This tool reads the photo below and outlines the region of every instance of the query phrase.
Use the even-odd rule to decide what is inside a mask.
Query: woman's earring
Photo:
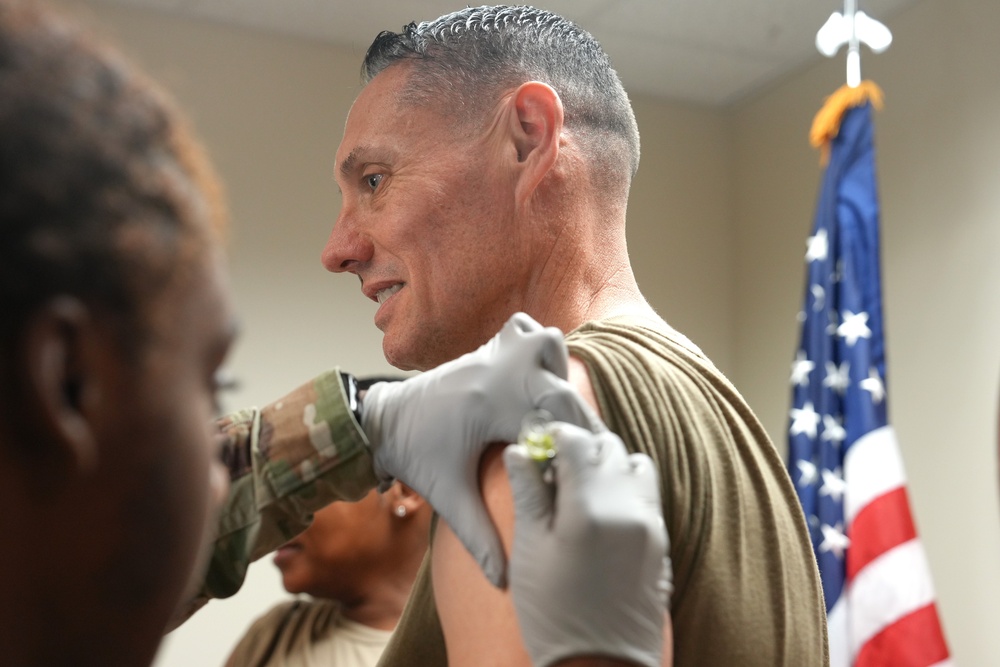
[[[396,507],[395,512],[396,516],[401,518],[405,517],[407,513],[407,508],[401,504]]]

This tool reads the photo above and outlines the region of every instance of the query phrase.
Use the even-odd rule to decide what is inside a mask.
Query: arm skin
[[[446,642],[450,667],[531,667],[531,661],[523,646],[510,591],[497,589],[483,576],[478,565],[444,522],[440,522],[434,538],[432,553],[432,576],[436,603]],[[481,487],[487,508],[500,535],[505,551],[509,556],[513,538],[514,510],[508,477],[501,458],[502,446],[495,446],[484,455],[481,467]],[[599,410],[584,364],[570,357],[569,380],[592,407]],[[615,667],[632,663],[608,658],[582,656],[560,662],[558,667]],[[672,627],[668,612],[665,617],[663,667],[672,666]]]

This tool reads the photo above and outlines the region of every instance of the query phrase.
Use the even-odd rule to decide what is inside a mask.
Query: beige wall
[[[632,189],[628,213],[628,248],[640,288],[661,316],[693,340],[728,374],[734,365],[734,313],[731,306],[731,287],[735,280],[731,168],[731,141],[728,118],[720,111],[635,98],[634,106],[643,142],[640,168]]]
[[[903,447],[915,512],[932,564],[948,636],[960,665],[993,665],[1000,649],[994,628],[1000,591],[1000,521],[996,485],[995,433],[1000,323],[995,293],[1000,281],[1000,187],[1000,86],[996,84],[1000,45],[992,33],[1000,23],[1000,4],[993,0],[929,0],[888,21],[897,41],[885,55],[864,54],[863,67],[887,92],[887,109],[876,118],[884,223],[884,266],[891,414]],[[360,54],[295,39],[77,2],[95,16],[115,39],[174,91],[204,137],[227,183],[235,219],[231,269],[245,331],[232,363],[245,388],[229,400],[232,406],[265,402],[320,370],[339,363],[360,374],[388,371],[371,318],[375,308],[360,297],[354,280],[325,274],[317,258],[338,206],[331,162],[356,85]],[[788,409],[787,376],[797,337],[794,320],[803,289],[803,254],[819,178],[817,158],[804,140],[814,112],[844,77],[842,57],[816,64],[752,100],[722,111],[643,99],[634,100],[643,140],[643,159],[629,211],[629,243],[640,285],[658,311],[703,347],[740,387],[782,449]],[[249,587],[230,601],[215,602],[170,638],[157,663],[160,667],[218,665],[248,621],[281,595],[271,564],[265,561],[252,568]]]
[[[1000,347],[1000,78],[999,3],[994,0],[927,0],[887,22],[894,33],[894,45],[883,55],[862,54],[863,73],[884,87],[887,107],[876,118],[877,157],[883,208],[883,267],[890,417],[898,434],[910,482],[910,496],[935,579],[946,632],[958,665],[995,665],[1000,658],[1000,519],[997,493],[996,424]],[[816,155],[805,142],[809,124],[824,97],[844,81],[844,58],[818,64],[730,112],[735,131],[737,256],[735,370],[733,377],[782,448],[788,411],[788,372],[798,336],[793,321],[803,293],[804,254],[819,177]]]

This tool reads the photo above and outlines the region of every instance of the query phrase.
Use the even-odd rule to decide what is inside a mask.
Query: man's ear
[[[518,87],[508,101],[510,107],[509,128],[516,151],[520,171],[516,193],[518,201],[526,201],[555,163],[559,153],[563,122],[563,106],[558,94],[552,87],[544,83],[532,81]]]
[[[96,469],[99,461],[98,448],[90,413],[99,389],[99,360],[95,358],[100,340],[94,317],[85,304],[73,297],[61,296],[42,304],[28,317],[20,338],[19,353],[20,386],[24,388],[21,400],[26,428],[23,432],[29,451],[26,458],[36,460],[52,467],[47,473],[60,478],[64,476],[87,475]]]

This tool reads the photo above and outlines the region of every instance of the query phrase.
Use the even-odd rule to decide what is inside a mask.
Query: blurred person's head
[[[232,313],[217,239],[225,218],[216,181],[204,155],[164,95],[115,52],[35,3],[0,0],[0,312],[0,503],[5,508],[0,523],[6,546],[0,556],[0,655],[11,664],[129,665],[150,663],[164,626],[190,579],[226,483],[211,431],[216,374],[233,337]]]
[[[273,561],[281,571],[284,586],[287,591],[340,602],[344,616],[360,623],[383,629],[392,629],[398,620],[429,543],[431,508],[423,499],[403,484],[396,482],[384,493],[373,491],[356,503],[336,502],[316,512],[311,527],[279,549]]]

